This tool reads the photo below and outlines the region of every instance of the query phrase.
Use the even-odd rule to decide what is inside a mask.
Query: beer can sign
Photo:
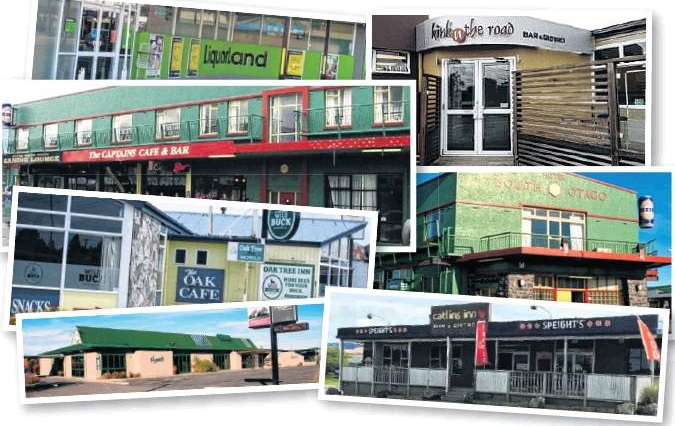
[[[3,127],[7,127],[11,126],[12,122],[12,114],[13,110],[11,104],[2,104],[2,123]]]
[[[639,226],[644,229],[653,228],[654,224],[654,206],[653,202],[652,197],[647,195],[639,198]]]

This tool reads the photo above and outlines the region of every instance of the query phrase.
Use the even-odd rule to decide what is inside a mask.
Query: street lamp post
[[[388,324],[386,325],[391,325],[391,322],[387,319],[383,317],[372,313],[369,313],[366,315],[367,319],[371,320],[376,317],[383,320]]]
[[[549,314],[549,319],[553,319],[553,316],[551,312],[547,309],[539,305],[531,305],[530,308],[532,310],[542,310]]]

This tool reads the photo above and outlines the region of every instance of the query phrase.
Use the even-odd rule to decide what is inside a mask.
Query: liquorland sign
[[[590,31],[552,22],[524,16],[444,16],[428,20],[418,25],[416,29],[416,51],[422,51],[434,48],[450,46],[495,45],[514,45],[534,47],[582,53],[591,53],[593,49],[592,44],[592,37]]]

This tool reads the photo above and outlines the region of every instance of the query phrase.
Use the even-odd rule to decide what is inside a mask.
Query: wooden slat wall
[[[421,103],[422,109],[420,116],[424,120],[422,126],[423,130],[420,137],[420,141],[418,151],[421,155],[422,165],[428,165],[432,163],[440,157],[440,98],[441,94],[440,90],[441,78],[436,76],[428,75],[423,75],[423,98]]]

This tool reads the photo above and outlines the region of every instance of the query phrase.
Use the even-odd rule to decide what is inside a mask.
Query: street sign
[[[301,323],[297,323],[278,325],[274,326],[274,331],[277,333],[304,331],[309,329],[309,325],[306,321]]]

